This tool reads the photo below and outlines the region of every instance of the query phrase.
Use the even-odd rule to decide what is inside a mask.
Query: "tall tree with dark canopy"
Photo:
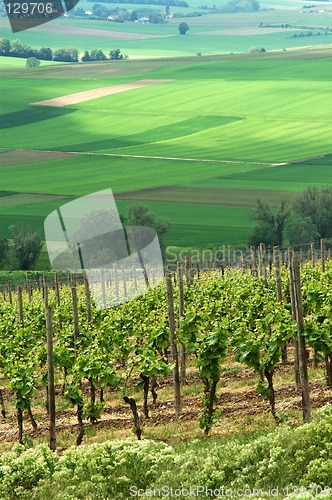
[[[276,213],[274,213],[268,203],[260,199],[257,200],[257,205],[251,217],[258,222],[258,224],[250,235],[249,238],[249,244],[257,247],[260,243],[264,243],[269,246],[273,246],[275,245],[282,246],[284,234],[285,225],[290,213],[285,199],[281,199]]]
[[[5,263],[9,248],[9,241],[6,239],[0,239],[0,268],[2,268],[4,264]]]
[[[303,192],[295,202],[293,208],[294,213],[301,219],[307,219],[311,221],[311,226],[313,226],[317,234],[316,235],[317,239],[324,238],[328,238],[332,236],[332,187],[326,187],[319,190],[317,187],[310,187],[304,192]]]
[[[42,242],[40,234],[37,230],[29,229],[26,232],[13,226],[12,233],[13,245],[13,249],[14,255],[17,261],[18,268],[22,270],[29,270],[33,265],[36,261],[41,251],[42,247]]]
[[[186,33],[189,29],[189,27],[187,23],[185,22],[181,22],[178,27],[179,32],[181,35],[185,35]]]

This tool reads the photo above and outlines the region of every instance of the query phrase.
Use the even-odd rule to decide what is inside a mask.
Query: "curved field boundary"
[[[167,160],[180,161],[185,161],[203,163],[224,163],[237,164],[250,165],[275,166],[286,165],[289,163],[269,164],[265,162],[238,160],[213,159],[197,158],[173,157],[160,156],[138,155],[132,154],[110,153],[106,153],[79,151],[56,151],[58,153],[63,153],[67,155],[71,155],[75,156],[79,155],[88,156],[117,157],[126,158],[153,159]],[[23,149],[15,149],[14,151],[34,151],[41,152],[45,154],[50,153],[56,152],[52,150],[37,150],[33,149],[29,150]],[[2,149],[0,146],[0,152]]]
[[[80,92],[42,101],[31,103],[33,105],[48,106],[61,107],[76,104],[98,98],[127,91],[172,81],[171,79],[155,80],[141,80],[128,83],[104,87]]]

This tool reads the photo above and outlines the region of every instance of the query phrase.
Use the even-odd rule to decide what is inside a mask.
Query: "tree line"
[[[45,60],[63,62],[79,62],[79,53],[76,48],[70,47],[52,50],[50,47],[43,47],[35,49],[27,45],[23,45],[19,40],[10,41],[10,39],[0,38],[0,56],[6,56],[22,58],[34,58],[38,60]],[[83,61],[118,60],[124,59],[120,49],[114,49],[110,50],[108,58],[104,52],[99,49],[94,49],[90,51],[85,51],[81,59]]]
[[[165,23],[165,15],[162,15],[161,11],[146,7],[143,7],[133,10],[130,12],[125,8],[119,9],[118,7],[114,8],[109,8],[104,5],[97,3],[92,6],[92,16],[87,16],[82,8],[77,9],[73,12],[77,16],[90,19],[106,20],[118,23],[122,23],[127,21],[134,22],[139,19],[144,17],[148,19],[149,23]],[[166,10],[169,13],[169,6],[166,6]]]
[[[172,4],[167,3],[165,6],[165,11],[157,10],[147,6],[149,4],[142,4],[146,6],[137,7],[129,12],[125,7],[119,8],[120,7],[113,8],[96,2],[92,7],[91,12],[87,14],[82,8],[78,8],[73,11],[73,14],[78,17],[93,20],[106,20],[117,23],[132,22],[136,22],[145,18],[145,21],[153,24],[159,24],[166,23],[167,19],[170,14],[170,7]],[[173,12],[173,18],[194,17],[198,17],[202,16],[202,13],[197,11],[193,11],[189,12]]]
[[[315,187],[310,187],[302,193],[291,203],[285,198],[280,199],[277,210],[273,210],[270,204],[263,200],[258,199],[257,204],[251,215],[252,219],[256,221],[257,223],[253,231],[249,236],[249,245],[257,246],[261,243],[270,246],[277,245],[281,247],[286,239],[291,245],[295,245],[332,238],[332,187],[326,187],[319,189]]]
[[[220,8],[220,12],[227,13],[250,12],[256,12],[260,10],[260,5],[258,1],[256,0],[231,0]]]
[[[0,239],[0,270],[29,270],[33,269],[42,251],[43,246],[41,234],[38,230],[30,228],[25,229],[15,226],[11,226],[11,239],[4,238]],[[133,204],[128,206],[127,214],[119,216],[123,226],[145,226],[153,228],[157,233],[162,253],[165,253],[164,236],[168,230],[171,222],[167,219],[156,217],[145,204]],[[88,231],[105,218],[110,214],[97,211],[93,213],[92,217],[85,220],[84,232]],[[109,242],[109,237],[108,235],[104,240],[105,246],[101,251],[105,251],[106,246]],[[96,256],[96,251],[92,249],[89,254]]]

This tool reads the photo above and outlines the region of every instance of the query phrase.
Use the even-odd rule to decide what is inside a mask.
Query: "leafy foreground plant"
[[[305,487],[312,497],[331,498],[327,488],[332,488],[332,404],[320,409],[315,421],[297,428],[284,427],[255,438],[235,438],[226,442],[218,440],[197,440],[175,449],[163,443],[130,440],[89,445],[68,449],[62,456],[52,452],[44,445],[25,451],[23,446],[17,445],[13,452],[5,454],[0,458],[0,498],[5,499],[21,498],[26,499],[126,499],[135,497],[146,498],[151,497],[151,490],[189,489],[201,486],[214,490],[222,487],[234,490],[241,488],[262,489],[255,498],[266,498],[269,488],[278,488],[279,498],[292,498],[293,487]],[[325,494],[319,492],[325,489]]]

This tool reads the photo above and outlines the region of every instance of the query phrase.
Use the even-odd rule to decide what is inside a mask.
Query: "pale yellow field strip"
[[[145,87],[172,81],[166,79],[154,80],[140,80],[128,83],[104,87],[80,92],[42,101],[31,103],[33,105],[61,107],[80,103],[94,99],[131,90],[134,90]]]

